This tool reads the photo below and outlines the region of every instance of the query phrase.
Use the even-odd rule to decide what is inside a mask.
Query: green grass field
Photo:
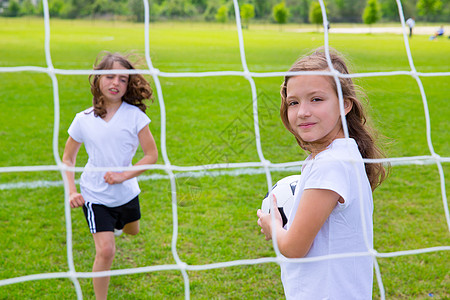
[[[180,166],[259,161],[254,138],[250,84],[245,78],[233,76],[198,78],[160,77],[167,116],[167,151],[171,164]],[[265,174],[254,175],[190,177],[177,179],[179,229],[177,250],[181,260],[191,265],[195,265],[274,256],[272,244],[264,240],[256,223],[256,212],[267,189]],[[62,178],[57,171],[42,172],[0,173],[0,253],[0,280],[32,274],[67,271],[64,193],[62,186],[11,189],[6,186],[25,182],[58,181]],[[450,245],[450,235],[444,213],[437,165],[393,165],[391,176],[374,194],[374,241],[377,252],[389,252]],[[53,109],[52,81],[47,74],[30,72],[0,73],[0,167],[55,164],[52,153]],[[163,72],[216,71],[242,70],[236,28],[230,25],[178,23],[151,23],[150,28],[151,55],[154,66]],[[388,157],[430,155],[426,139],[424,108],[416,80],[408,76],[377,77],[355,79],[369,97],[372,121],[384,137]],[[144,56],[144,28],[142,24],[114,22],[51,20],[51,54],[54,67],[62,69],[90,69],[98,53],[103,50],[126,52],[132,50]],[[131,268],[175,263],[171,250],[172,228],[172,211],[169,180],[141,180],[142,232],[134,237],[123,236],[117,239],[117,252],[112,269]],[[388,299],[449,299],[450,273],[449,251],[422,254],[378,259]],[[189,272],[191,299],[282,299],[283,295],[279,266],[273,263]],[[293,26],[256,25],[243,32],[248,68],[254,72],[286,71],[297,57],[323,44],[322,33],[300,33],[292,31]],[[330,44],[349,58],[354,72],[410,70],[402,36],[392,34],[330,35]],[[303,160],[305,156],[292,137],[283,127],[278,114],[281,77],[255,78],[258,94],[262,147],[265,158],[275,163]],[[0,67],[25,66],[46,66],[44,50],[44,25],[41,19],[0,19]],[[162,271],[111,277],[110,299],[184,299],[184,282],[180,271]],[[431,137],[435,152],[444,157],[450,157],[449,77],[420,77],[427,96],[431,120]],[[60,106],[59,156],[62,156],[68,128],[76,113],[92,105],[87,75],[58,75]],[[70,279],[49,279],[0,286],[0,299],[76,299],[75,289]],[[429,41],[427,36],[416,35],[409,41],[416,69],[421,72],[449,72],[450,66],[447,57],[450,52],[450,39]],[[81,209],[74,209],[72,215],[74,260],[77,272],[90,272],[95,252],[94,245]],[[160,106],[157,97],[148,110],[153,135],[160,145]],[[85,299],[94,299],[91,279],[79,279]],[[447,196],[450,186],[450,168],[448,162],[444,167]],[[87,155],[81,150],[77,165],[83,167]],[[273,181],[293,173],[273,172]],[[380,299],[376,281],[373,299]],[[147,171],[144,175],[165,174],[161,171]],[[158,164],[164,164],[161,155]]]

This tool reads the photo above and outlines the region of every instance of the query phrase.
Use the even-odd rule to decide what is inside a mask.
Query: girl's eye
[[[314,99],[313,97],[311,101],[314,102],[322,101],[322,99],[317,97],[314,97]]]
[[[294,100],[289,102],[288,101],[288,106],[294,106],[294,105],[298,104],[298,102]]]

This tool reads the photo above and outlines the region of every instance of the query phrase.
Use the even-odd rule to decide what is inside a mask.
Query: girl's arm
[[[62,160],[64,164],[70,167],[75,167],[77,155],[81,145],[82,144],[77,142],[71,137],[69,137],[66,143]],[[68,179],[69,189],[69,197],[70,207],[75,208],[84,205],[84,199],[81,194],[78,193],[74,177],[74,172],[68,171],[66,173]]]
[[[148,126],[145,126],[138,134],[139,141],[142,149],[144,153],[144,157],[135,164],[135,166],[142,165],[152,164],[156,163],[158,157],[158,153],[155,141],[152,135]],[[126,180],[133,178],[139,175],[146,170],[128,170],[130,171],[118,172],[107,172],[104,177],[105,181],[109,184],[116,184],[121,183]]]
[[[320,189],[307,189],[303,192],[301,200],[291,227],[287,231],[282,228],[281,218],[275,218],[275,223],[272,223],[270,214],[265,214],[258,210],[258,224],[262,227],[262,232],[266,235],[266,239],[272,239],[272,225],[276,229],[277,242],[280,252],[285,256],[289,258],[297,258],[304,257],[308,252],[317,234],[341,198],[336,192],[330,190]]]

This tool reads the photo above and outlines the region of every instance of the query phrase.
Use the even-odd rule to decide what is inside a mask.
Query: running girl
[[[132,170],[121,172],[110,172],[89,171],[93,167],[127,167],[132,165],[132,160],[140,143],[144,156],[134,165],[142,165],[153,164],[157,161],[157,147],[148,125],[150,120],[145,113],[147,106],[144,102],[152,97],[152,89],[144,77],[138,74],[116,74],[112,73],[104,75],[90,75],[89,79],[93,98],[93,107],[77,114],[68,131],[69,135],[63,157],[63,162],[70,167],[75,166],[78,152],[82,143],[84,143],[89,159],[81,176],[79,193],[75,184],[73,172],[67,172],[69,182],[70,206],[74,208],[82,206],[91,233],[95,243],[96,254],[93,266],[93,271],[101,271],[110,270],[115,254],[115,236],[123,232],[134,235],[139,232],[140,209],[138,196],[140,191],[136,177],[145,170]],[[106,53],[97,65],[98,58],[93,70],[124,70],[135,69],[127,57],[117,54]],[[93,279],[94,290],[97,299],[107,299],[109,277],[98,277]]]

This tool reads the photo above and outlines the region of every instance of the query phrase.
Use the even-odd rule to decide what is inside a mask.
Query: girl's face
[[[289,78],[287,85],[287,95],[286,99],[288,107],[288,119],[291,127],[304,142],[313,145],[312,149],[313,155],[315,149],[319,152],[324,149],[335,139],[344,137],[340,116],[339,103],[337,94],[331,82],[332,78],[328,76],[314,75],[302,75]],[[351,108],[351,103],[344,100],[345,114],[349,112]]]
[[[107,101],[113,103],[121,101],[126,92],[129,78],[129,74],[108,74],[104,75],[101,75],[99,83],[99,87],[101,92],[105,97]],[[114,62],[112,69],[118,70],[127,69],[118,62]]]

